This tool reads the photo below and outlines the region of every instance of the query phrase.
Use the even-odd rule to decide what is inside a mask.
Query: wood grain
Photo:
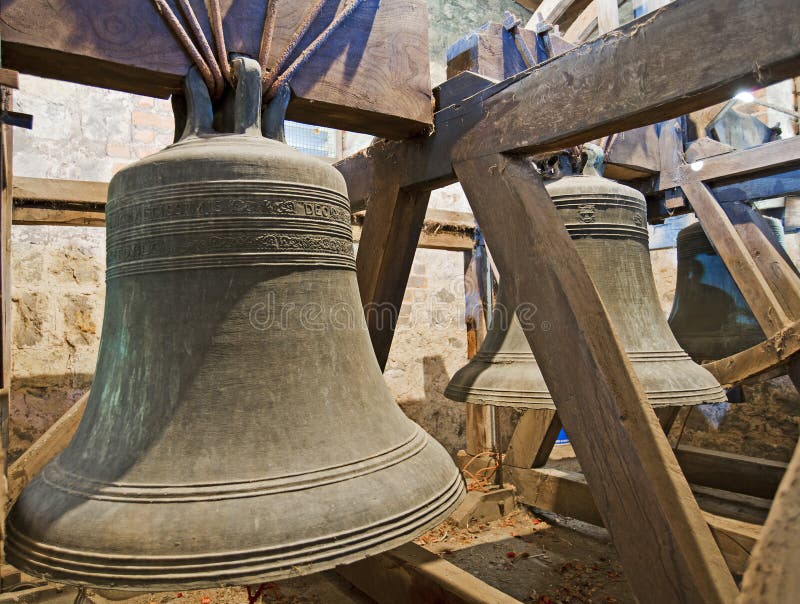
[[[800,601],[800,574],[796,571],[800,560],[800,524],[797,519],[800,514],[800,448],[796,448],[759,540],[753,552],[751,564],[742,581],[742,591],[737,603],[744,604],[755,602],[762,604],[780,604]]]
[[[694,447],[687,445],[682,445],[675,450],[676,456],[685,476],[690,483],[718,489],[737,492],[757,497],[772,499],[775,495],[779,484],[786,471],[786,463]]]
[[[451,150],[471,128],[484,143],[481,153],[491,153],[492,148],[540,152],[560,149],[683,114],[695,107],[703,107],[729,97],[743,87],[777,82],[800,69],[800,29],[791,26],[800,19],[800,4],[791,0],[770,0],[742,5],[736,0],[718,0],[713,11],[707,11],[703,2],[677,0],[671,4],[604,37],[577,48],[526,72],[488,87],[457,105],[446,107],[434,115],[434,135],[402,141],[379,141],[366,150],[339,162],[339,170],[352,176],[348,180],[354,207],[365,204],[367,187],[359,181],[370,179],[371,166],[389,162],[396,166],[400,186],[431,189],[455,182]],[[730,15],[724,19],[716,19],[717,13]],[[775,13],[787,17],[776,22]]]
[[[683,163],[677,165],[673,171],[663,174],[658,188],[662,190],[668,188],[682,185],[684,182],[699,181],[710,182],[723,179],[731,180],[751,176],[756,173],[773,171],[779,168],[800,167],[800,140],[797,136],[765,143],[749,149],[733,151],[704,158],[694,165]]]
[[[406,137],[426,129],[432,117],[427,30],[428,18],[425,0],[367,0],[295,76],[291,83],[294,96],[287,115],[290,119],[395,138]],[[0,7],[0,29],[4,66],[25,73],[163,98],[180,89],[182,79],[191,63],[149,1],[107,0],[2,0]],[[257,56],[266,0],[221,0],[228,52]],[[312,0],[278,0],[277,19],[269,64],[282,51]],[[327,6],[306,39],[315,37],[343,4],[344,0]],[[191,1],[210,40],[210,32],[203,0]]]
[[[540,467],[546,463],[557,439],[561,426],[561,422],[555,410],[545,409],[528,409],[519,421],[509,443],[504,464],[523,468]]]
[[[604,526],[591,492],[582,474],[549,468],[529,469],[506,467],[507,478],[516,487],[518,496],[521,502],[534,507],[550,511],[599,526]],[[761,532],[761,526],[755,523],[703,511],[702,515],[724,557],[730,572],[739,575],[744,573],[750,558],[750,553],[755,546]],[[655,602],[659,600],[653,599],[640,599],[645,602]],[[701,505],[706,505],[702,497],[700,497]]]
[[[488,585],[476,577],[414,543],[409,544],[350,565],[337,567],[338,573],[379,604],[433,603],[438,604],[521,604],[519,601]]]
[[[717,0],[711,12],[703,1],[677,0],[671,4],[538,67],[534,76],[516,82],[484,103],[486,118],[475,128],[477,137],[483,140],[483,155],[498,152],[538,153],[557,150],[613,133],[668,119],[731,97],[745,86],[759,87],[800,73],[800,29],[794,25],[800,20],[800,4],[792,0],[764,0],[743,5],[739,0]]]
[[[730,602],[738,592],[656,418],[620,344],[580,258],[541,181],[524,158],[484,154],[477,158],[458,161],[453,164],[490,248],[512,304],[530,303],[537,307],[537,316],[550,324],[550,331],[529,327],[525,332],[553,398],[559,401],[558,412],[590,484],[606,527],[610,532],[635,594],[642,601],[701,602]],[[484,149],[481,137],[469,137],[456,152],[459,157],[473,157]]]

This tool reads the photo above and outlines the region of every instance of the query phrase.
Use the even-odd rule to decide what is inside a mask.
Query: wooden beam
[[[684,138],[681,118],[675,118],[658,124],[659,134],[659,147],[660,169],[658,180],[659,184],[665,180],[671,180],[678,171],[680,166],[685,164],[684,157]],[[683,195],[680,190],[673,188],[664,188],[666,198],[665,205],[669,211],[685,205]]]
[[[594,286],[542,182],[524,158],[483,154],[482,136],[469,136],[456,151],[458,157],[474,158],[454,162],[455,169],[489,245],[512,304],[532,303],[541,317],[552,325],[548,332],[530,327],[525,332],[552,396],[559,401],[558,412],[599,504],[600,512],[616,546],[634,592],[640,600],[686,602],[730,602],[738,592],[649,403],[615,334]]]
[[[643,127],[612,135],[605,146],[604,158],[605,168],[604,177],[620,180],[630,180],[647,177],[658,173],[661,167],[658,130],[656,124]]]
[[[13,196],[18,205],[27,202],[68,203],[105,205],[108,193],[108,183],[102,182],[58,179],[34,178],[15,176],[13,186]]]
[[[24,488],[43,468],[47,464],[61,452],[71,440],[82,418],[90,392],[87,392],[76,402],[39,438],[10,467],[8,473],[8,499],[5,505],[6,514]]]
[[[587,41],[592,33],[598,28],[598,24],[597,5],[593,2],[592,1],[568,28],[564,35],[567,40],[575,44],[581,44]]]
[[[481,154],[499,150],[537,153],[555,150],[677,116],[727,98],[747,86],[765,86],[800,71],[800,31],[792,25],[800,19],[800,4],[791,0],[770,0],[742,5],[738,0],[719,0],[710,12],[702,1],[678,0],[647,17],[625,25],[611,35],[584,45],[512,78],[488,87],[460,103],[441,110],[434,115],[434,135],[405,141],[382,141],[336,164],[347,180],[354,211],[365,207],[375,166],[389,162],[395,167],[400,186],[431,189],[455,182],[451,158],[454,145],[471,128],[485,142]],[[720,14],[738,15],[735,19],[717,19]],[[599,103],[598,91],[603,91],[603,101]],[[774,15],[784,15],[776,21]]]
[[[335,32],[291,81],[293,96],[288,112],[288,119],[396,138],[408,137],[429,127],[432,118],[428,44],[428,14],[424,0],[366,0],[342,27]],[[3,1],[0,28],[4,67],[35,75],[164,98],[181,88],[181,81],[191,62],[149,1],[105,0],[74,0],[54,3],[48,0]],[[244,2],[221,0],[228,51],[257,57],[266,1]],[[270,64],[283,50],[312,0],[278,0],[276,25]],[[345,2],[329,2],[306,40],[312,40]],[[191,0],[207,36],[211,39],[203,1]]]
[[[517,600],[488,585],[476,577],[414,543],[409,543],[393,550],[352,564],[335,568],[339,574],[379,604],[433,603],[440,604],[522,604]]]
[[[11,249],[11,224],[13,200],[12,192],[13,182],[13,128],[5,124],[0,124],[0,545],[5,544],[5,507],[9,498],[7,476],[7,458],[9,442],[11,374],[11,327],[12,298],[10,257]],[[12,91],[0,85],[0,110],[9,111],[13,109]],[[0,567],[5,563],[5,552],[0,550]]]
[[[749,149],[737,150],[704,158],[693,164],[681,163],[675,166],[674,170],[662,175],[659,185],[660,190],[680,186],[686,182],[698,181],[709,182],[722,179],[732,181],[753,175],[760,172],[768,173],[779,168],[800,168],[800,137],[791,137],[766,143]]]
[[[556,410],[547,409],[528,409],[518,422],[509,444],[503,464],[523,468],[540,467],[546,464],[562,426]]]
[[[591,2],[591,0],[540,0],[518,0],[518,2],[530,10],[535,13],[541,13],[545,21],[552,24],[559,25],[562,29],[566,29],[585,9]],[[526,26],[532,29],[536,22],[536,15],[535,14]]]
[[[600,35],[605,34],[619,27],[620,24],[617,0],[592,0],[596,7],[597,13],[598,27]]]
[[[19,85],[18,78],[18,72],[8,69],[0,68],[0,85],[5,87],[14,89],[18,89]]]
[[[370,204],[366,215],[356,258],[358,284],[372,343],[381,369],[385,368],[395,328],[427,208],[430,193],[426,191],[411,191],[399,188],[396,171],[386,170],[387,166],[382,166],[381,176],[373,181],[374,188],[370,193]]]
[[[613,133],[668,119],[731,97],[744,86],[763,86],[800,73],[800,29],[794,26],[800,19],[800,4],[792,0],[769,0],[743,5],[737,0],[717,0],[714,11],[709,11],[705,3],[688,0],[678,0],[641,20],[636,20],[607,35],[535,68],[535,76],[522,79],[483,103],[484,118],[471,132],[483,141],[482,153],[488,155],[498,152],[535,153],[554,151]],[[737,18],[719,19],[722,14],[736,14]]]
[[[723,387],[727,388],[754,380],[765,374],[789,363],[800,350],[800,322],[795,322],[758,345],[740,352],[735,355],[712,362],[703,364],[703,367],[710,371]]]
[[[775,494],[787,467],[786,463],[683,445],[678,447],[675,451],[677,459],[688,481],[693,484],[770,499],[774,498]]]
[[[506,466],[506,478],[517,488],[517,496],[522,503],[541,509],[550,511],[599,526],[604,526],[591,492],[582,474],[549,468],[525,469]],[[743,574],[761,531],[761,526],[754,523],[726,517],[704,511],[702,515],[723,555],[730,572],[739,575]],[[642,601],[658,601],[654,598]]]
[[[105,217],[104,213],[100,213],[74,210],[60,210],[44,208],[37,208],[15,207],[13,210],[13,224],[32,225],[82,226],[86,226],[105,227]]]
[[[800,574],[797,569],[800,558],[800,524],[797,520],[800,513],[800,446],[795,451],[784,478],[780,486],[773,505],[759,540],[752,554],[752,561],[742,581],[742,591],[737,603],[744,604],[755,602],[762,604],[780,604],[800,601]]]

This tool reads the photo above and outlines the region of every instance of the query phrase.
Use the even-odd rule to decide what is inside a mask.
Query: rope
[[[233,76],[230,64],[228,60],[228,55],[225,42],[223,26],[219,0],[207,0],[207,8],[208,9],[212,32],[215,42],[223,76],[228,83],[234,85]]]
[[[317,37],[312,43],[308,45],[292,64],[270,85],[266,95],[268,100],[274,97],[278,90],[291,79],[294,75],[309,59],[327,40],[330,36],[363,2],[363,0],[352,0]],[[323,4],[325,0],[320,0]]]
[[[266,73],[265,66],[271,50],[272,42],[276,20],[277,8],[277,0],[268,0],[259,51],[258,60],[262,70],[262,81],[266,79]]]
[[[215,99],[220,97],[224,88],[224,84],[220,68],[215,56],[201,27],[195,13],[188,0],[177,0],[180,10],[190,27],[199,46],[199,50],[210,69],[214,82],[214,87],[210,89],[211,96]]]
[[[476,491],[487,492],[495,473],[499,467],[498,453],[486,451],[475,455],[462,467],[461,471],[470,481],[467,487],[467,491]],[[473,462],[482,457],[490,457],[494,460],[494,464],[477,470],[473,473],[468,470],[469,467]]]
[[[215,90],[215,83],[211,70],[175,14],[165,0],[152,0],[154,6],[197,67],[207,87],[211,90]]]
[[[328,0],[317,0],[305,13],[301,22],[293,34],[288,43],[279,57],[270,68],[264,70],[263,89],[269,89],[280,74],[284,67],[289,57],[306,34]]]
[[[166,0],[151,0],[156,9],[197,67],[214,101],[221,96],[226,82],[233,86],[234,78],[228,57],[219,0],[206,0],[206,7],[217,52],[216,58],[202,29],[189,0],[177,0],[178,5],[196,40],[197,46]],[[345,7],[331,22],[300,54],[287,68],[289,58],[310,29],[329,0],[316,0],[304,15],[299,26],[278,58],[269,69],[265,68],[271,49],[277,14],[277,0],[268,0],[259,50],[258,61],[262,69],[262,88],[266,90],[265,98],[270,101],[282,87],[286,86],[295,74],[361,4],[364,0],[349,0]]]

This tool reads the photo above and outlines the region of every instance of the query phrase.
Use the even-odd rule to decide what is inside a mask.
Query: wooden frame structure
[[[744,577],[744,590],[740,595],[720,550],[725,538],[742,539],[742,527],[715,526],[701,510],[617,339],[591,281],[540,179],[524,156],[554,150],[675,116],[727,99],[743,87],[767,84],[800,73],[800,6],[792,0],[764,0],[742,6],[735,0],[719,0],[710,12],[702,1],[678,0],[651,17],[627,25],[602,38],[501,82],[458,78],[459,101],[437,109],[434,135],[401,141],[382,141],[337,164],[347,181],[354,210],[367,208],[356,264],[363,302],[399,307],[432,189],[459,179],[491,248],[512,304],[532,303],[553,328],[548,333],[526,326],[526,334],[581,462],[600,519],[610,532],[635,595],[645,601],[730,602],[757,594],[760,602],[794,601],[800,597],[800,584],[794,572],[800,550],[799,527],[789,521],[800,505],[800,453],[796,453],[777,492],[774,506]],[[793,364],[799,341],[795,313],[796,278],[754,232],[735,228],[701,179],[679,183],[749,301],[781,309],[773,312],[762,305],[756,315],[768,328],[768,341],[729,360],[725,368],[734,384],[755,367],[768,370],[781,363]],[[370,576],[380,572],[390,599],[422,587],[424,594],[446,593],[439,602],[507,601],[480,582],[466,582],[460,593],[446,575],[454,569],[435,570],[421,558],[397,551],[355,565],[342,573],[368,593]],[[516,459],[529,459],[536,435],[553,431],[552,418],[530,424],[527,438],[514,443]],[[377,358],[384,365],[392,339],[391,326],[369,325]],[[9,228],[10,199],[6,180],[4,228]],[[720,22],[715,15],[737,13],[738,18]],[[58,449],[46,446],[37,463]],[[388,572],[399,564],[410,571],[404,574]]]

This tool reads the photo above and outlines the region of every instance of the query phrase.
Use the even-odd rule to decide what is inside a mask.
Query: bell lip
[[[464,498],[466,491],[462,474],[453,466],[454,475],[446,487],[416,509],[353,531],[345,539],[335,535],[318,538],[316,543],[294,552],[294,557],[287,556],[281,546],[271,546],[276,553],[255,552],[255,557],[268,558],[260,562],[235,558],[236,551],[220,554],[219,558],[227,558],[231,567],[227,573],[207,561],[208,555],[198,553],[196,565],[169,568],[169,559],[160,573],[126,575],[119,573],[139,562],[146,572],[146,563],[154,560],[153,556],[116,556],[130,562],[118,567],[118,574],[110,565],[82,563],[79,559],[87,557],[84,551],[57,548],[33,541],[19,532],[10,517],[6,545],[7,562],[24,572],[63,584],[126,591],[189,589],[236,586],[290,578],[332,569],[390,550],[408,542],[446,519]],[[35,561],[53,559],[56,554],[70,567],[66,568]],[[92,555],[103,557],[102,553]]]
[[[556,409],[557,407],[547,391],[531,390],[500,390],[477,387],[474,384],[470,386],[462,386],[456,383],[461,370],[452,377],[444,392],[444,396],[454,402],[473,404],[484,404],[513,407],[523,409]],[[724,391],[720,385],[709,384],[706,388],[698,388],[681,391],[647,391],[648,402],[653,408],[680,406],[692,406],[728,402]],[[481,373],[492,367],[493,364],[487,364]]]

